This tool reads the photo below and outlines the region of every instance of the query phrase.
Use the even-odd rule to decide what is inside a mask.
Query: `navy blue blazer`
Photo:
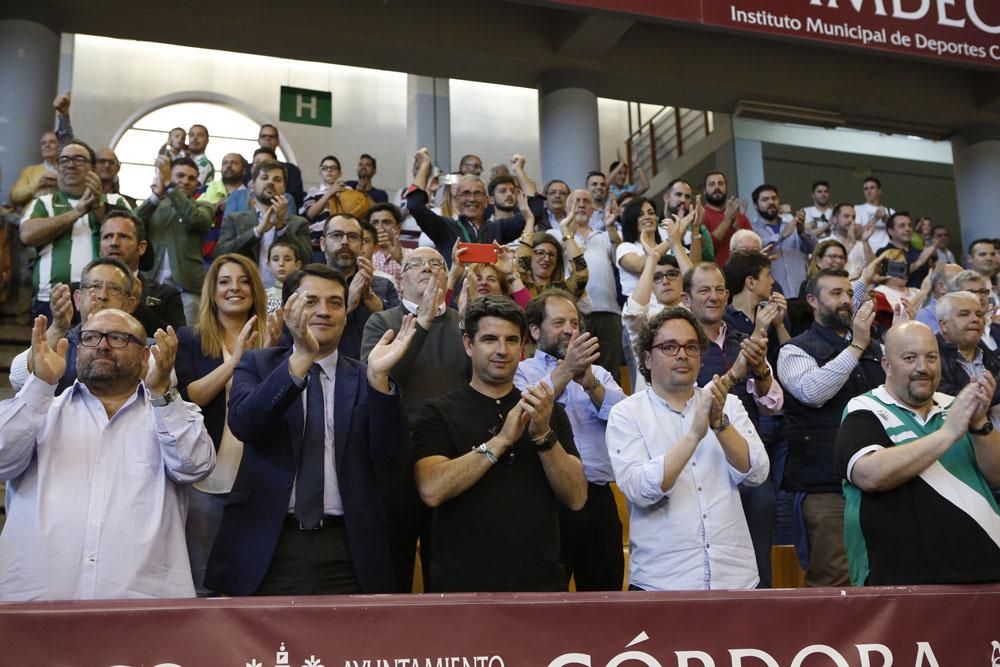
[[[229,426],[235,436],[244,442],[244,453],[209,562],[205,580],[207,587],[228,595],[251,595],[258,589],[271,562],[287,512],[291,490],[300,458],[304,423],[302,389],[294,383],[288,369],[289,347],[247,351],[235,371],[229,404]],[[344,507],[346,530],[356,574],[362,593],[392,593],[394,584],[390,557],[387,521],[376,482],[376,466],[397,467],[409,443],[406,418],[399,395],[386,395],[368,386],[365,364],[341,354],[338,358],[334,394],[334,447],[338,483]]]

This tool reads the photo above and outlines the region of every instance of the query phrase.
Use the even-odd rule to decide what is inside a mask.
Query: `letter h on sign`
[[[282,86],[280,90],[280,112],[279,117],[281,121],[331,127],[332,123],[332,96],[330,92],[304,89]]]

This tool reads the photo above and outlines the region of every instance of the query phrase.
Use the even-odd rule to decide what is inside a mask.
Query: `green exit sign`
[[[332,96],[330,92],[304,89],[286,86],[282,86],[280,92],[280,113],[279,117],[282,122],[290,122],[330,127],[332,126]]]

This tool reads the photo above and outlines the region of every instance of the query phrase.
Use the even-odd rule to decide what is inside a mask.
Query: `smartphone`
[[[498,247],[493,244],[471,243],[459,242],[459,248],[467,249],[461,256],[461,260],[463,264],[483,263],[490,264],[496,264],[498,256]]]
[[[893,278],[902,278],[904,279],[908,277],[908,265],[906,262],[892,261],[886,261],[886,271],[885,276]]]

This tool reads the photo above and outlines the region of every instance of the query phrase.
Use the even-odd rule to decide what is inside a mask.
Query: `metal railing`
[[[712,133],[714,129],[714,120],[712,112],[665,106],[647,121],[642,122],[640,126],[626,141],[626,152],[631,170],[637,166],[632,164],[633,147],[637,153],[638,165],[646,169],[650,178],[655,177],[662,167],[680,158],[686,150]]]

